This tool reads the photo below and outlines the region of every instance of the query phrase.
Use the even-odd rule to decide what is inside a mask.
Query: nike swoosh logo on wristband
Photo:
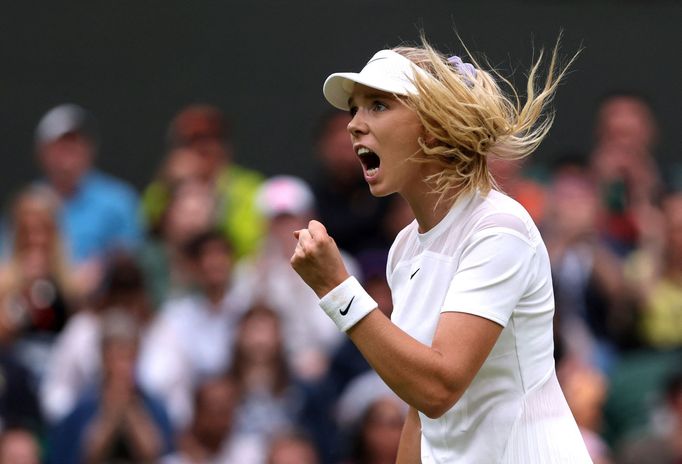
[[[355,297],[353,296],[345,309],[346,310],[341,310],[339,311],[342,316],[345,316],[348,312]]]

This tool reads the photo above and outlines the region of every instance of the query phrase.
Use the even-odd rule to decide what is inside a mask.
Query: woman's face
[[[16,238],[18,247],[21,251],[32,250],[48,250],[51,246],[55,237],[56,226],[55,221],[50,212],[44,207],[29,200],[25,200],[17,210],[16,217]]]
[[[356,84],[350,99],[350,104],[352,119],[348,126],[353,147],[362,164],[364,176],[374,196],[384,196],[394,193],[409,194],[412,189],[422,190],[423,186],[423,164],[411,162],[409,158],[420,150],[418,140],[423,134],[423,129],[416,114],[391,94],[361,85]]]

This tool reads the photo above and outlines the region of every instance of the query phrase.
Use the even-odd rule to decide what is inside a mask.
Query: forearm
[[[148,462],[152,462],[161,455],[161,446],[162,448],[160,436],[152,420],[140,404],[134,404],[127,410],[125,418],[125,432],[130,440],[133,449],[138,460]]]
[[[106,412],[101,412],[88,427],[86,434],[87,438],[85,442],[85,448],[83,451],[83,463],[98,463],[104,460],[115,437],[118,432],[119,424],[119,419],[112,416]]]
[[[421,425],[417,410],[410,407],[401,435],[396,464],[421,464]]]
[[[464,390],[465,385],[458,385],[457,374],[453,375],[452,362],[448,365],[442,353],[417,341],[394,324],[379,311],[375,309],[346,333],[366,359],[390,388],[408,404],[428,415],[437,415],[445,404],[454,404]]]

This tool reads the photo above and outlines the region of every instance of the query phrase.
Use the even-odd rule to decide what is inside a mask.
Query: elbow
[[[417,408],[430,419],[437,419],[441,417],[455,405],[461,396],[460,392],[449,389],[443,388],[439,392],[435,392],[429,395],[425,395],[423,403]]]
[[[426,416],[431,419],[438,419],[444,415],[448,410],[450,410],[455,403],[450,404],[432,404],[426,405],[422,408],[421,412]]]

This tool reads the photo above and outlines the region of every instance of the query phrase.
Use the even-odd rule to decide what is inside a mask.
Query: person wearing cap
[[[61,201],[60,220],[63,235],[67,241],[73,262],[97,261],[116,249],[131,250],[139,244],[141,239],[141,227],[138,215],[138,197],[134,189],[125,182],[99,171],[93,166],[98,143],[98,139],[92,115],[82,107],[74,104],[63,104],[49,110],[38,123],[35,133],[35,148],[38,160],[45,176],[44,181],[57,195]]]
[[[490,154],[506,159],[524,158],[536,149],[548,132],[553,119],[545,111],[567,69],[556,66],[558,50],[553,51],[546,80],[537,82],[542,58],[531,67],[525,100],[505,96],[494,75],[456,56],[446,58],[424,41],[422,47],[401,47],[376,53],[360,73],[335,73],[324,82],[323,94],[334,107],[348,110],[353,117],[347,128],[371,192],[378,197],[398,193],[407,200],[416,218],[396,237],[388,256],[387,277],[392,292],[393,310],[390,320],[377,309],[377,304],[345,269],[332,238],[321,223],[314,221],[294,233],[298,242],[291,264],[320,298],[320,307],[351,339],[388,386],[410,406],[400,443],[397,463],[587,463],[591,461],[557,380],[553,356],[553,298],[549,257],[536,226],[520,204],[497,190],[486,161]]]
[[[211,187],[218,198],[217,226],[232,244],[236,257],[240,258],[253,253],[258,250],[265,232],[265,222],[254,202],[256,193],[264,178],[259,172],[240,166],[232,161],[232,148],[230,125],[221,110],[213,106],[205,104],[192,104],[182,109],[172,120],[168,130],[167,139],[169,154],[161,173],[143,192],[142,201],[142,212],[150,228],[156,227],[163,218],[177,184],[189,180],[197,180]],[[186,166],[182,172],[171,168],[172,164]]]

